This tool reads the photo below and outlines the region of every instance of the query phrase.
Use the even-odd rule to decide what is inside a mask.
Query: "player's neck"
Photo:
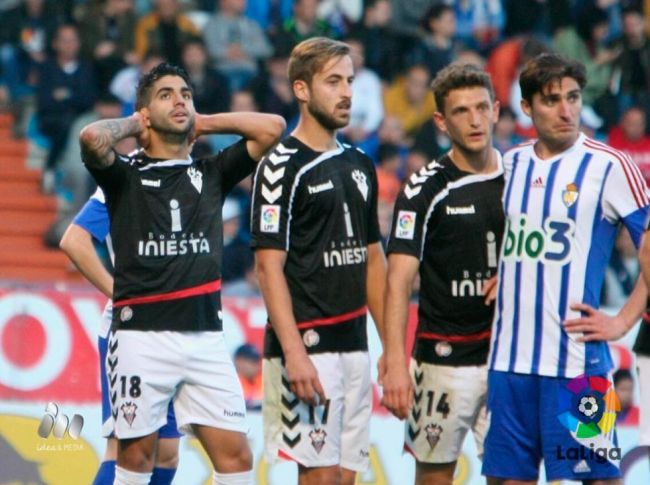
[[[540,138],[534,145],[534,149],[535,153],[539,159],[544,160],[552,158],[564,152],[570,148],[576,143],[578,136],[576,138],[568,142],[562,143],[554,143],[549,140],[544,140]]]
[[[481,152],[469,152],[457,146],[453,146],[449,153],[449,156],[458,169],[471,173],[490,173],[497,169],[497,159],[496,152],[491,145]]]
[[[167,136],[158,133],[152,132],[151,137],[151,142],[145,150],[146,155],[152,158],[186,160],[189,156],[190,151],[190,146],[186,137],[181,140],[178,136]]]
[[[313,118],[308,116],[301,116],[298,124],[291,134],[293,136],[315,151],[323,152],[335,149],[337,147],[336,136],[336,132],[328,129],[324,127]]]

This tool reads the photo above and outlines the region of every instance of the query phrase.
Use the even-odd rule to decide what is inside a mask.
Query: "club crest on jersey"
[[[566,186],[566,189],[562,193],[562,198],[563,202],[567,208],[570,207],[577,201],[579,194],[577,185],[575,183],[571,183]]]
[[[436,424],[430,423],[425,428],[427,442],[429,443],[431,449],[432,451],[440,440],[440,436],[443,431],[443,429],[440,425]]]
[[[261,207],[260,231],[266,233],[278,233],[280,224],[280,205],[269,205],[263,204]]]
[[[357,186],[365,201],[367,201],[369,188],[368,189],[367,178],[365,174],[359,170],[354,170],[351,175],[353,180],[356,182]]]
[[[408,239],[412,240],[414,238],[414,234],[416,217],[416,212],[412,211],[406,211],[400,210],[397,218],[395,232],[395,237],[401,239]]]
[[[314,330],[312,329],[308,329],[303,335],[303,341],[306,347],[310,348],[315,346],[319,344],[320,338],[319,334]]]
[[[127,402],[122,404],[120,408],[123,414],[124,419],[125,419],[131,428],[133,422],[136,417],[137,405],[131,402]]]
[[[320,453],[325,444],[325,439],[327,435],[326,431],[320,428],[312,430],[309,434],[310,440],[311,438],[312,445],[317,452]]]
[[[188,176],[190,177],[190,181],[199,193],[201,193],[202,187],[202,174],[196,167],[191,167],[187,169]]]
[[[121,309],[120,314],[120,319],[122,322],[126,322],[132,319],[133,313],[132,309],[128,306],[126,306]]]

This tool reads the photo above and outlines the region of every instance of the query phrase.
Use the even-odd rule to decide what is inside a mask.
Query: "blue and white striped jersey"
[[[535,155],[533,141],[514,148],[504,156],[505,184],[503,199],[506,224],[502,246],[496,307],[489,360],[489,365],[492,370],[571,378],[581,374],[603,374],[612,368],[612,361],[606,342],[578,343],[574,334],[569,336],[561,325],[565,319],[578,317],[579,313],[569,309],[572,304],[582,302],[598,308],[604,275],[617,234],[619,223],[626,225],[637,247],[644,230],[650,202],[645,184],[640,172],[628,156],[581,134],[573,146],[552,159],[542,160]]]

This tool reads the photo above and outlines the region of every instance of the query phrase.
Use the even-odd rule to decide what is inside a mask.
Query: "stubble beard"
[[[349,118],[344,120],[338,120],[332,115],[326,112],[319,106],[311,100],[307,104],[307,108],[309,112],[318,122],[322,126],[328,130],[335,131],[344,127],[348,125],[349,121]]]

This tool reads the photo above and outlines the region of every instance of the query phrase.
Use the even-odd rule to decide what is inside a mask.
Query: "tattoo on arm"
[[[80,136],[80,142],[82,158],[87,165],[97,168],[108,167],[113,163],[114,159],[113,147],[120,141],[128,137],[138,135],[141,131],[141,126],[137,121],[131,118],[124,118],[122,119],[115,119],[101,120],[88,125],[82,132]]]

